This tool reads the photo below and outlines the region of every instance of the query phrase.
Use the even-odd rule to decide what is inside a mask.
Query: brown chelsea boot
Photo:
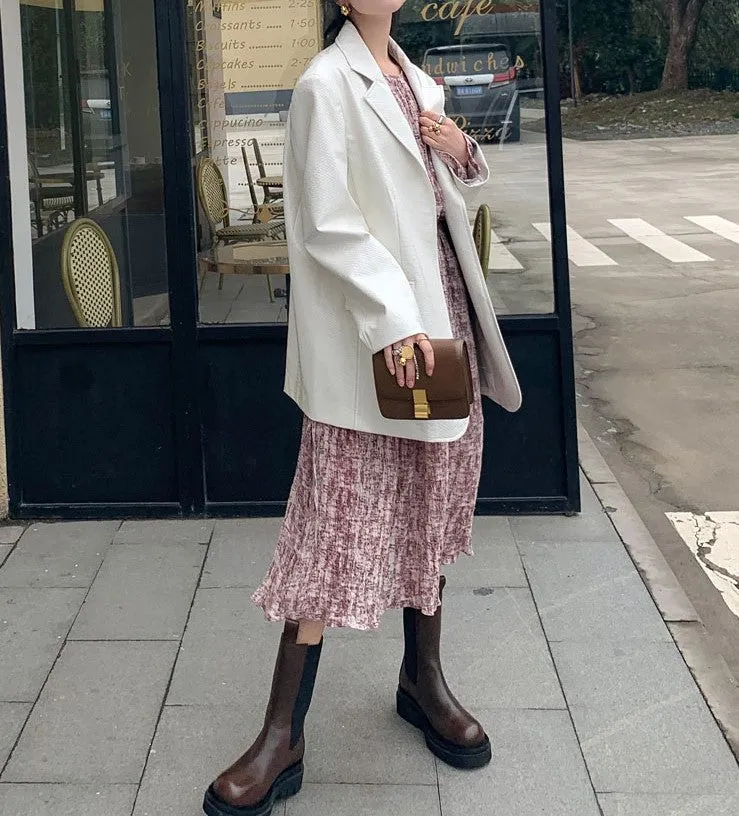
[[[271,692],[262,730],[253,744],[246,753],[212,783],[205,794],[203,808],[206,816],[269,816],[276,801],[296,794],[302,786],[303,774],[304,739],[303,726],[312,696],[323,641],[316,645],[296,644],[299,625],[293,621],[287,621],[280,642],[274,672]]]
[[[440,642],[442,609],[440,605],[433,616],[423,615],[418,609],[404,608],[404,628],[405,648],[396,699],[398,715],[423,732],[428,748],[443,761],[457,768],[479,768],[489,763],[492,755],[490,741],[481,725],[456,699],[447,685],[440,662]],[[447,580],[441,575],[439,592],[440,598]]]

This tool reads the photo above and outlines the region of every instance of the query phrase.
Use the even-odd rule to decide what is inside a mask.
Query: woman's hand
[[[447,117],[430,111],[423,111],[420,115],[420,121],[421,135],[424,143],[438,151],[447,153],[454,157],[464,168],[468,162],[468,155],[467,142],[463,132],[454,121]],[[438,123],[441,116],[441,124]]]
[[[405,345],[413,348],[417,345],[422,354],[427,375],[432,376],[435,364],[433,348],[426,334],[417,334],[394,343],[384,349],[385,360],[389,372],[396,377],[398,384],[402,387],[414,388],[416,383],[416,367],[413,357],[403,365],[400,364],[400,351]]]

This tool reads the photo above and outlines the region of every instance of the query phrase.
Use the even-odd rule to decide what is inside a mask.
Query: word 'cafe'
[[[497,3],[493,0],[447,0],[447,2],[431,2],[424,5],[419,13],[422,19],[429,22],[439,20],[445,21],[450,20],[458,21],[455,31],[455,36],[459,36],[467,20],[473,16],[482,16],[497,13],[533,11],[538,13],[538,3],[531,0],[521,0],[517,2]]]

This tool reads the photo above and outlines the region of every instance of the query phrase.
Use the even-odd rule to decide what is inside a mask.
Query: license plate
[[[457,95],[463,96],[482,95],[483,91],[482,86],[461,86],[457,88]]]

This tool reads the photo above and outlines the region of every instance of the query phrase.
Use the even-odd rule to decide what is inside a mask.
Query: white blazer
[[[326,424],[383,435],[437,442],[456,440],[464,434],[469,420],[388,421],[379,414],[370,355],[401,339],[422,332],[435,339],[452,337],[439,268],[435,196],[413,134],[379,67],[353,24],[347,21],[335,42],[315,57],[295,86],[287,122],[284,159],[284,198],[291,285],[285,391],[309,418]],[[502,338],[477,255],[464,199],[458,187],[465,186],[436,154],[433,161],[444,195],[447,222],[475,312],[481,391],[510,412],[521,406],[521,390]],[[443,89],[408,59],[394,42],[394,56],[402,66],[421,108],[441,113],[444,101]],[[485,172],[467,186],[477,186],[488,179],[488,167],[478,148],[476,158]]]

